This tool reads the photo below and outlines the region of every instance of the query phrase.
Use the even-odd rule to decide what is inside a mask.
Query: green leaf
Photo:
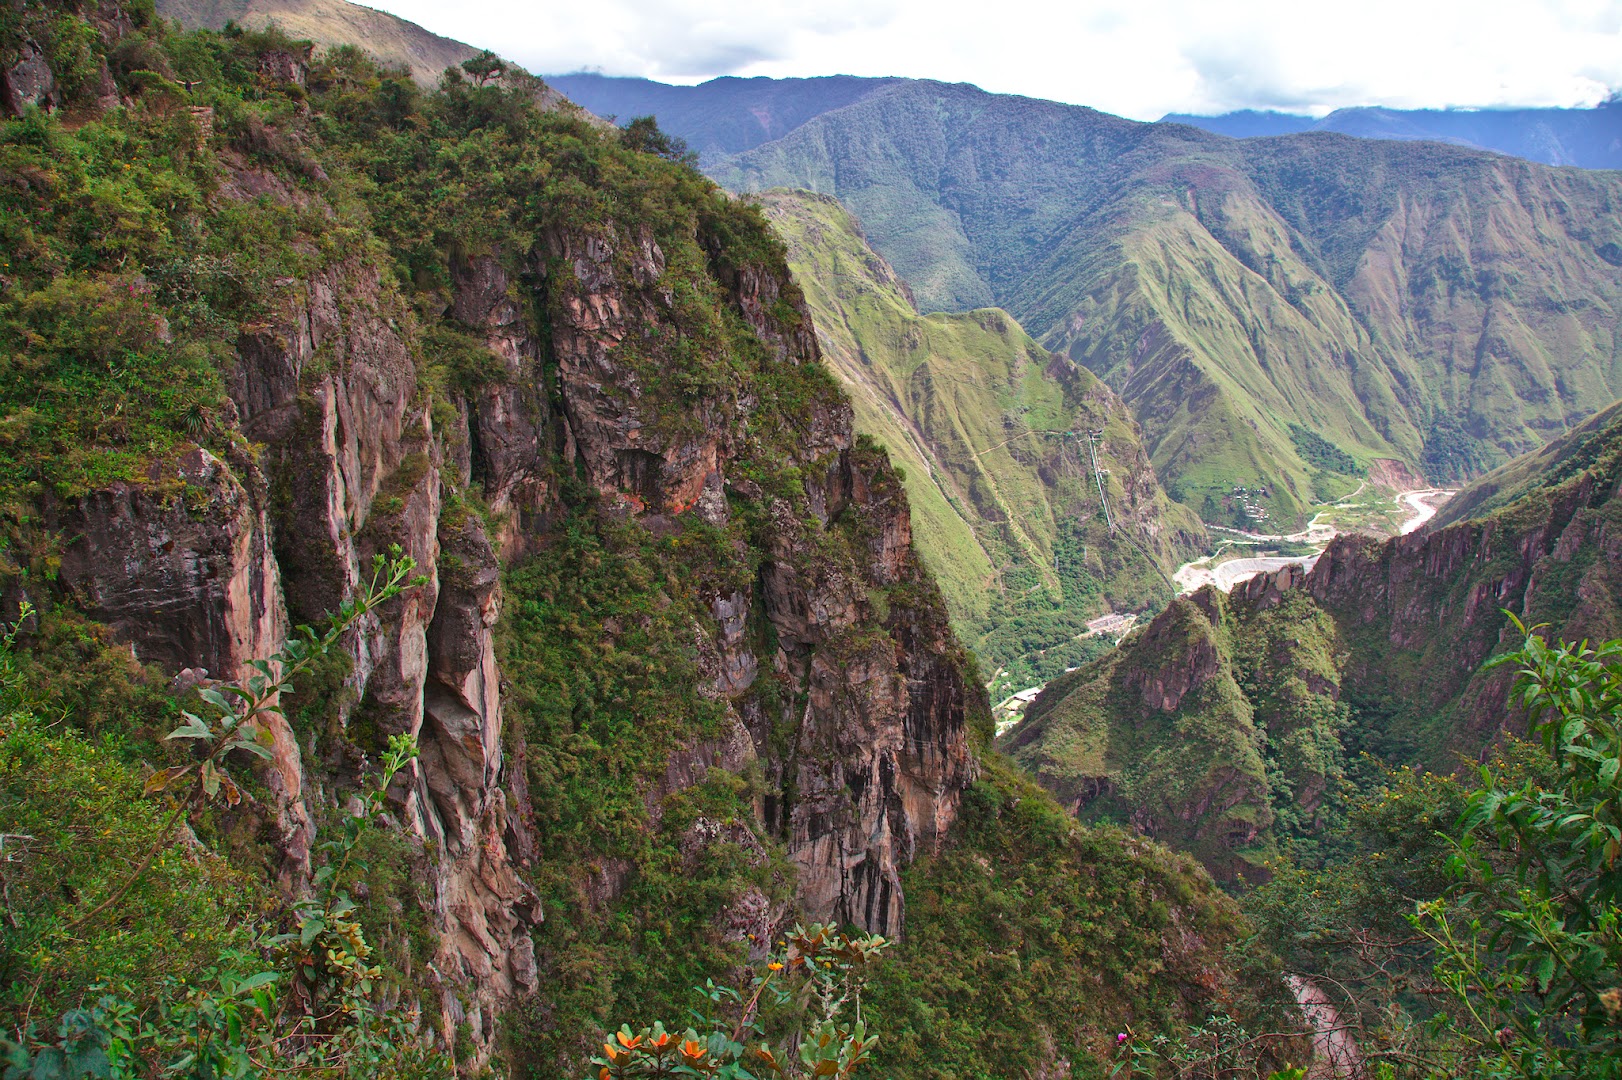
[[[211,687],[201,687],[198,692],[201,699],[227,712],[233,711],[232,705],[220,691]]]
[[[1532,971],[1533,976],[1537,982],[1540,993],[1547,993],[1551,981],[1555,970],[1555,956],[1551,953],[1544,953],[1537,959]]]
[[[181,739],[213,739],[213,733],[206,723],[190,712],[183,712],[182,716],[187,721],[181,727],[177,728],[165,737],[170,740]]]

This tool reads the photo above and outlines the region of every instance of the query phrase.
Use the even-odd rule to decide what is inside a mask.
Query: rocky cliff
[[[390,793],[392,812],[427,866],[434,945],[417,982],[436,996],[440,1032],[464,1032],[482,1061],[501,1013],[557,975],[560,953],[536,950],[532,931],[550,915],[534,880],[583,881],[577,859],[606,860],[598,907],[618,909],[652,871],[646,838],[669,828],[689,790],[748,775],[744,817],[686,816],[676,840],[691,858],[743,850],[787,860],[788,892],[723,883],[697,899],[716,943],[767,938],[793,917],[828,919],[899,937],[903,926],[902,867],[939,847],[975,774],[968,721],[983,706],[933,584],[914,555],[907,499],[883,454],[853,438],[851,410],[825,372],[805,307],[763,222],[684,168],[623,149],[579,119],[530,107],[532,85],[514,73],[508,86],[465,90],[446,108],[408,103],[448,150],[499,132],[513,139],[467,194],[500,234],[475,240],[453,223],[415,252],[387,246],[446,202],[397,206],[418,175],[399,171],[357,201],[344,158],[299,108],[262,120],[175,107],[172,88],[129,89],[123,115],[177,128],[182,206],[159,241],[211,253],[244,296],[234,302],[185,282],[121,279],[88,301],[92,310],[141,298],[119,330],[158,367],[173,351],[207,347],[218,364],[166,370],[198,403],[166,431],[132,447],[123,429],[98,429],[80,449],[98,462],[74,483],[42,455],[46,486],[6,488],[12,507],[33,504],[21,531],[54,538],[50,580],[13,575],[7,592],[47,609],[68,605],[109,626],[139,660],[196,682],[233,679],[363,583],[375,556],[398,547],[427,578],[353,629],[320,698],[275,719],[262,811],[276,879],[290,896],[309,889],[313,843],[395,733],[415,736],[421,753]],[[498,635],[505,604],[539,601],[503,574],[528,565],[579,583],[590,576],[566,538],[589,534],[641,585],[632,598],[694,681],[684,709],[596,737],[611,771],[636,755],[624,746],[658,729],[664,740],[620,780],[631,799],[627,845],[561,835],[530,797],[573,734],[545,727],[520,685],[516,709]],[[217,39],[212,47],[291,102],[377,76],[363,59],[325,63],[274,33]],[[602,615],[599,596],[584,595],[582,620],[530,628],[598,654],[638,622]],[[8,72],[6,108],[63,104],[28,65],[51,52],[28,38]],[[53,287],[51,264],[32,260],[5,278],[8,318],[26,320]],[[387,175],[401,146],[361,120],[343,145]],[[503,172],[551,171],[539,214]],[[281,222],[247,259],[227,228]],[[156,46],[113,18],[103,33],[131,48]],[[395,256],[418,260],[419,281],[403,281]],[[181,65],[154,79],[196,77]]]
[[[1367,750],[1389,762],[1450,772],[1487,754],[1504,732],[1519,732],[1519,720],[1505,702],[1512,671],[1483,667],[1494,654],[1519,642],[1505,610],[1563,640],[1608,639],[1622,631],[1622,535],[1618,534],[1617,460],[1622,454],[1622,414],[1613,406],[1565,438],[1478,481],[1427,531],[1384,541],[1346,535],[1330,545],[1309,574],[1295,567],[1251,579],[1226,596],[1209,587],[1176,603],[1113,654],[1053,683],[1003,743],[1079,814],[1119,819],[1198,854],[1218,876],[1258,876],[1284,836],[1312,841],[1324,837],[1325,798],[1356,753]]]
[[[42,57],[61,95],[11,102],[0,140],[0,601],[34,613],[0,638],[0,803],[25,806],[24,850],[7,847],[7,889],[27,918],[0,920],[0,1013],[42,1054],[60,1025],[27,1034],[32,1016],[60,1017],[111,981],[161,1041],[246,978],[287,988],[285,1009],[257,1006],[231,1040],[277,1037],[319,1056],[382,1028],[398,1062],[546,1076],[572,1075],[621,1022],[680,1021],[706,979],[743,978],[787,922],[826,918],[903,939],[873,990],[897,1075],[997,1062],[1048,1076],[1110,1051],[1120,1017],[1171,1026],[1253,990],[1222,957],[1240,930],[1233,908],[1188,861],[1128,835],[1085,831],[993,755],[987,702],[916,548],[903,481],[854,420],[766,220],[683,165],[635,149],[509,69],[427,93],[351,49],[322,54],[276,30],[183,33],[141,12],[72,4],[0,14],[4,61]],[[302,623],[317,624],[397,549],[424,578],[368,614],[280,697],[264,761],[221,759],[233,786],[176,799],[163,780],[199,759],[169,733]],[[311,898],[344,907],[346,934],[319,973],[304,956]],[[374,818],[366,800],[398,735],[419,747]],[[340,961],[355,977],[343,1018],[314,1008]],[[1061,366],[1084,412],[1109,401]],[[135,843],[155,853],[119,888]]]

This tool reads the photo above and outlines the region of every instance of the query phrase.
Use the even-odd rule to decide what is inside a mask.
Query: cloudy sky
[[[1365,0],[1331,5],[1304,0],[973,0],[814,0],[790,5],[764,0],[414,0],[366,0],[432,30],[494,50],[541,74],[591,70],[688,84],[717,76],[897,75],[976,83],[987,90],[1056,99],[1147,120],[1171,111],[1210,113],[1242,108],[1268,108],[1319,114],[1350,104],[1402,107],[1574,106],[1595,104],[1622,89],[1622,0]]]

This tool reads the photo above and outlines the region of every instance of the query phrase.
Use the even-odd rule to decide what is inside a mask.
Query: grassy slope
[[[1163,579],[1205,539],[1198,521],[1160,491],[1132,420],[1117,398],[1089,373],[1040,349],[1007,313],[994,309],[920,316],[890,266],[870,248],[855,218],[830,196],[775,190],[761,199],[770,219],[789,245],[791,265],[809,300],[828,361],[841,376],[856,406],[858,429],[884,442],[905,466],[919,548],[940,581],[958,625],[993,666],[1044,666],[1032,652],[1070,644],[1081,622],[1105,611],[1157,606],[1170,594]],[[1105,523],[1079,431],[1104,429],[1101,457],[1109,503],[1123,527],[1112,534]],[[1033,636],[1006,632],[1011,619],[1056,608],[1069,615]]]
[[[311,40],[322,47],[357,45],[387,64],[407,66],[420,86],[433,86],[445,68],[456,65],[479,51],[468,45],[430,32],[417,25],[378,10],[340,0],[157,0],[157,11],[163,17],[177,20],[189,28],[221,29],[228,21],[257,28],[273,22],[293,37]]]
[[[1539,489],[1557,485],[1570,477],[1573,472],[1589,467],[1610,451],[1622,426],[1622,401],[1599,412],[1573,431],[1542,448],[1500,467],[1473,482],[1443,505],[1427,528],[1433,532],[1453,523],[1487,515],[1525,499]]]
[[[1343,710],[1324,692],[1339,685],[1337,628],[1302,592],[1292,595],[1285,604],[1263,611],[1211,591],[1198,602],[1182,599],[1127,645],[1068,676],[1029,710],[1026,720],[1003,740],[1011,756],[1087,820],[1131,823],[1175,847],[1193,853],[1223,879],[1263,876],[1284,835],[1311,834],[1325,794],[1341,777]],[[1157,694],[1168,668],[1200,671],[1170,709]]]
[[[1393,456],[1439,480],[1470,475],[1547,441],[1622,392],[1616,321],[1622,306],[1621,174],[1555,169],[1460,148],[1313,134],[1236,142],[1177,125],[1139,125],[1087,110],[926,82],[910,81],[818,118],[711,171],[740,190],[790,184],[836,195],[864,220],[874,245],[914,287],[925,310],[1003,304],[1048,347],[1083,362],[1121,392],[1136,412],[1167,488],[1215,520],[1233,516],[1232,486],[1264,486],[1275,523],[1295,519],[1313,496],[1314,473],[1287,437],[1290,421],[1316,431],[1362,462]]]

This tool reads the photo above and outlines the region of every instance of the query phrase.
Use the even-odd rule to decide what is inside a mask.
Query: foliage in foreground
[[[1516,623],[1525,636],[1522,648],[1498,662],[1518,669],[1512,701],[1525,709],[1534,743],[1513,743],[1478,775],[1479,787],[1469,791],[1457,780],[1401,770],[1389,772],[1384,789],[1357,801],[1350,817],[1357,836],[1354,856],[1315,872],[1287,868],[1246,898],[1247,907],[1285,963],[1329,993],[1373,1074],[1384,1077],[1471,1077],[1535,1080],[1607,1080],[1622,1071],[1622,936],[1619,932],[1622,840],[1622,734],[1622,640],[1599,645],[1550,643]]]
[[[1622,640],[1598,646],[1551,644],[1529,632],[1522,649],[1502,662],[1517,665],[1514,698],[1526,711],[1531,731],[1547,757],[1547,772],[1516,779],[1483,767],[1480,786],[1470,797],[1452,870],[1465,882],[1453,904],[1439,900],[1421,904],[1413,925],[1437,946],[1436,978],[1463,1007],[1464,1015],[1450,1030],[1483,1076],[1611,1078],[1622,1072],[1622,804]]]
[[[597,1070],[593,1080],[677,1076],[714,1077],[718,1080],[761,1080],[811,1077],[844,1080],[868,1063],[877,1040],[861,1017],[862,993],[870,966],[891,943],[879,935],[845,933],[828,924],[796,925],[747,974],[740,986],[718,985],[710,979],[699,989],[705,1007],[691,1011],[694,1025],[678,1036],[658,1022],[635,1033],[625,1025],[604,1044],[602,1054],[591,1059]]]
[[[5,1080],[65,1080],[154,1076],[251,1077],[290,1067],[319,1076],[440,1076],[449,1065],[431,1048],[418,1011],[383,989],[379,967],[344,882],[366,831],[383,810],[387,787],[417,752],[411,738],[393,738],[361,803],[319,847],[326,859],[313,876],[314,893],[285,911],[207,849],[185,851],[181,840],[188,823],[240,805],[253,784],[245,772],[234,777],[231,754],[268,758],[269,726],[277,698],[333,649],[356,621],[421,580],[411,578],[413,563],[396,552],[392,563],[379,556],[371,580],[358,596],[345,600],[322,635],[307,627],[243,679],[202,689],[203,714],[187,712],[168,740],[195,745],[191,760],[152,772],[136,789],[136,773],[105,742],[98,747],[70,731],[54,732],[30,707],[30,692],[14,658],[15,628],[0,644],[0,781],[15,801],[5,820],[7,917],[0,940],[0,967],[13,981],[4,1001],[15,1023],[0,1043]],[[81,843],[75,832],[81,824],[96,827],[111,846]],[[138,858],[117,857],[138,836]],[[40,1020],[74,999],[55,1021]],[[257,896],[258,907],[232,894]]]

